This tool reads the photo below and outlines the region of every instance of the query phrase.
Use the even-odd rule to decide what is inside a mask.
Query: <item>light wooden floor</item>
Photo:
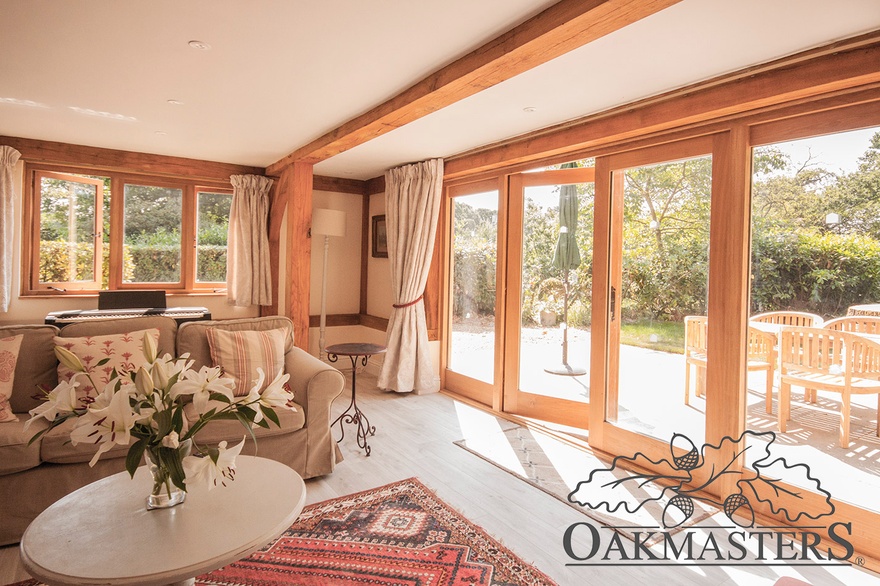
[[[740,567],[573,567],[561,544],[564,531],[572,524],[589,520],[578,511],[452,443],[457,440],[482,434],[492,434],[513,425],[440,394],[421,396],[386,393],[375,389],[375,378],[359,373],[358,402],[377,429],[377,436],[369,438],[373,454],[368,458],[357,447],[350,428],[341,446],[345,459],[331,476],[308,481],[308,502],[312,503],[415,476],[436,492],[440,498],[497,538],[516,553],[563,585],[606,584],[689,586],[771,585],[782,575],[794,576],[818,586],[835,585],[880,584],[875,575],[844,567],[806,567],[793,568],[762,566]],[[18,560],[17,547],[0,548],[0,585],[28,578]],[[335,412],[339,414],[348,404],[348,394],[344,393],[334,404]]]

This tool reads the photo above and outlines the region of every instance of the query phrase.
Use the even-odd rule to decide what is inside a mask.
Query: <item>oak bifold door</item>
[[[444,377],[446,388],[500,411],[583,429],[588,428],[593,200],[593,168],[572,167],[560,169],[517,174],[504,178],[449,188],[446,211],[449,216],[447,274],[449,283]]]
[[[707,137],[597,158],[596,167],[595,239],[592,277],[594,290],[591,386],[593,390],[589,442],[596,449],[616,455],[632,456],[640,451],[655,463],[670,458],[672,437],[677,437],[675,448],[701,447],[707,440],[707,414],[723,397],[705,392],[708,361],[703,337],[701,352],[693,352],[688,360],[685,353],[688,324],[712,327],[713,313],[709,305],[710,218],[718,180],[713,167],[714,139]]]

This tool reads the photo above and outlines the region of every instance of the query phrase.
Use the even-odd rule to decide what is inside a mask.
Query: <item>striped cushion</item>
[[[257,331],[233,331],[216,328],[208,328],[206,332],[213,364],[222,367],[225,375],[235,380],[236,386],[234,393],[237,397],[247,395],[257,376],[257,367],[262,368],[266,376],[261,391],[271,382],[284,367],[284,343],[288,332],[284,329]]]
[[[15,422],[19,419],[13,414],[10,403],[10,399],[12,395],[14,377],[21,344],[24,336],[22,335],[7,337],[0,337],[0,422]]]

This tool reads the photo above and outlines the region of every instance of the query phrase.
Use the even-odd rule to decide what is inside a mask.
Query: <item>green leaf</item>
[[[256,438],[253,431],[251,424],[251,420],[248,420],[245,416],[240,413],[236,412],[237,417],[241,423],[246,429],[256,445]]]
[[[108,357],[106,357],[98,362],[96,365],[97,366],[102,366],[108,362],[109,362],[110,358]]]
[[[232,401],[225,395],[220,393],[216,393],[212,392],[209,397],[210,399],[228,404],[231,404]]]
[[[183,428],[183,406],[181,405],[174,409],[172,417],[172,428],[180,434]]]
[[[276,412],[271,408],[266,407],[262,410],[265,417],[274,423],[276,426],[281,427],[279,418]]]
[[[158,438],[163,438],[171,431],[172,425],[172,415],[170,411],[166,410],[162,410],[157,412],[154,416],[158,426],[156,434]]]
[[[147,439],[143,438],[140,439],[131,446],[126,457],[126,461],[125,466],[131,477],[133,477],[143,458],[144,453],[147,446]]]

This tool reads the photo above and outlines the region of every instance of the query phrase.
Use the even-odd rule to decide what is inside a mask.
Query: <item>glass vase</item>
[[[147,498],[147,510],[169,508],[185,502],[186,492],[175,486],[171,479],[171,474],[166,462],[160,455],[159,449],[168,452],[167,448],[155,447],[157,448],[147,448],[144,453],[147,466],[152,476],[152,489],[150,494]],[[178,463],[191,453],[192,441],[188,439],[180,443],[177,452]]]

